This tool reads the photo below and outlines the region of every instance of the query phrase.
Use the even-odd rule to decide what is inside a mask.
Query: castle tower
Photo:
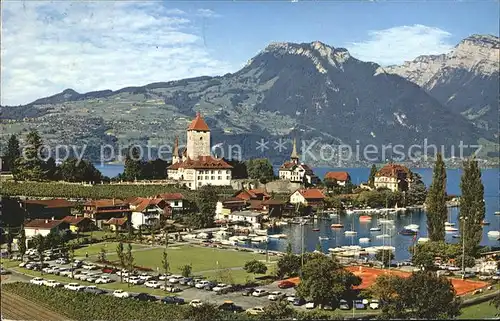
[[[191,159],[196,159],[200,156],[210,156],[210,130],[208,126],[201,116],[201,115],[198,111],[195,118],[191,123],[188,128],[187,133],[187,157]]]
[[[178,138],[176,135],[175,139],[174,146],[172,154],[172,164],[178,163],[180,161],[179,158],[178,140]]]
[[[292,163],[297,164],[299,163],[299,157],[296,148],[296,139],[294,138],[293,142],[293,146],[291,156],[290,158]]]

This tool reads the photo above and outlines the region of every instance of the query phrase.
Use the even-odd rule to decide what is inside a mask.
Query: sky
[[[499,0],[460,1],[456,0],[412,1],[381,0],[311,1],[185,1],[95,1],[2,1],[1,84],[1,105],[24,104],[71,88],[81,93],[90,91],[109,89],[115,90],[128,86],[139,86],[154,82],[173,80],[204,75],[220,75],[238,70],[250,59],[272,42],[312,42],[318,40],[331,46],[347,48],[355,58],[384,65],[399,64],[423,54],[445,54],[464,38],[472,34],[499,34]]]

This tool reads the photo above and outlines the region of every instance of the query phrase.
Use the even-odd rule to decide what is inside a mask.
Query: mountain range
[[[197,111],[201,112],[212,130],[212,143],[227,146],[236,144],[241,145],[244,159],[266,156],[278,163],[289,156],[292,137],[301,142],[316,142],[311,150],[318,156],[321,144],[358,146],[400,144],[407,147],[413,144],[422,145],[426,139],[430,145],[458,146],[460,141],[466,144],[475,144],[479,141],[497,147],[493,142],[498,140],[498,75],[499,37],[474,35],[460,42],[451,52],[440,55],[422,56],[398,66],[382,67],[375,63],[357,60],[346,49],[332,47],[318,41],[310,43],[272,43],[254,57],[240,70],[234,73],[213,77],[207,76],[124,88],[116,91],[106,90],[81,94],[71,89],[52,96],[39,99],[25,106],[1,106],[3,135],[22,132],[35,127],[49,144],[87,144],[87,156],[95,160],[103,143],[124,146],[132,142],[153,145],[172,144],[177,134],[183,142],[187,125]],[[256,150],[261,139],[270,142],[267,149]],[[274,149],[280,139],[286,142],[285,148]],[[333,161],[306,160],[317,165]],[[498,152],[491,152],[487,156],[497,156]],[[350,161],[344,165],[352,165],[359,161]]]

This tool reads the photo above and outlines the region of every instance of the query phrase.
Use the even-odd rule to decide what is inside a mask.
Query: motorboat
[[[500,237],[500,231],[490,231],[487,233],[488,237],[497,238],[495,237]]]
[[[330,238],[326,236],[320,236],[317,238],[321,241],[325,240],[329,240]]]
[[[379,219],[379,223],[384,224],[394,224],[394,220],[388,219]]]
[[[426,237],[422,237],[418,239],[417,242],[418,243],[424,243],[429,241],[430,239]]]
[[[388,238],[392,237],[388,234],[380,234],[382,235],[378,235],[375,237],[379,239],[382,238]]]
[[[344,252],[347,250],[339,247],[335,247],[337,248],[329,248],[328,251],[333,253],[337,253]]]
[[[458,234],[454,234],[453,233],[452,238],[459,238],[462,237]]]
[[[411,230],[418,231],[419,227],[419,225],[415,224],[410,224],[403,227],[406,229]]]
[[[339,223],[333,223],[335,224],[331,224],[331,228],[343,228],[344,226],[343,224]]]
[[[399,234],[404,235],[416,235],[418,232],[412,229],[406,229],[406,228],[402,230],[399,233]]]
[[[343,233],[347,236],[350,236],[357,235],[357,232],[352,230],[348,231],[346,231]]]
[[[367,243],[371,242],[370,238],[364,237],[366,238],[360,238],[359,241],[361,243]]]
[[[490,222],[486,221],[487,220],[482,220],[481,225],[485,226],[490,225]]]
[[[258,237],[253,237],[251,240],[252,243],[265,243],[269,242],[269,238],[266,236],[256,236]]]
[[[361,215],[359,218],[360,221],[370,221],[372,219],[371,216],[365,215]]]
[[[312,231],[313,231],[317,232],[321,230],[318,228],[313,228]]]
[[[269,238],[280,239],[288,238],[287,237],[287,235],[285,234],[271,234],[273,235],[268,235]]]
[[[455,223],[449,222],[445,222],[445,226],[451,227],[455,226]]]
[[[267,229],[255,229],[254,232],[256,235],[263,236],[268,235],[268,233]]]
[[[381,231],[381,228],[379,227],[372,227],[371,229],[370,227],[370,232],[374,232]]]
[[[452,226],[445,226],[445,231],[448,232],[454,232],[458,231],[458,229]]]

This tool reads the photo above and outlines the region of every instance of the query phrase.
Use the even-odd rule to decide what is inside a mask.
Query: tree
[[[232,171],[231,172],[231,177],[234,179],[244,179],[248,178],[247,166],[245,162],[234,159],[224,159],[227,163],[233,167]]]
[[[142,178],[142,162],[140,158],[140,151],[139,146],[132,146],[128,151],[126,156],[123,177],[126,180],[131,181]]]
[[[244,266],[244,270],[248,273],[259,274],[265,274],[267,271],[267,267],[264,263],[257,260],[252,260],[247,262],[246,262]]]
[[[98,255],[98,262],[102,262],[103,263],[107,261],[105,248],[103,247],[102,246]]]
[[[12,246],[13,238],[11,234],[10,228],[8,227],[6,227],[5,230],[5,240],[7,247],[7,253],[9,258],[11,258],[12,252]]]
[[[341,211],[343,209],[343,205],[341,200],[337,197],[326,197],[325,200],[325,207],[329,208],[333,208],[337,210],[337,211]]]
[[[32,241],[39,257],[41,267],[43,267],[43,261],[44,257],[43,253],[46,248],[46,244],[45,237],[40,234],[36,234],[32,239]],[[41,274],[43,275],[43,270],[41,270]]]
[[[97,170],[93,164],[87,161],[83,160],[79,160],[73,157],[65,160],[63,162],[57,169],[57,177],[65,181],[72,182],[98,182],[102,181],[103,177],[99,170]]]
[[[21,261],[23,261],[27,248],[26,247],[26,236],[23,224],[20,229],[18,243],[18,249],[20,253],[21,257]]]
[[[376,186],[374,184],[375,180],[375,176],[377,172],[377,168],[375,164],[372,164],[370,171],[369,177],[368,180],[368,185],[373,188]]]
[[[192,270],[192,266],[190,264],[186,264],[186,265],[181,266],[180,271],[181,269],[181,275],[184,277],[189,277],[191,274]]]
[[[119,242],[119,243],[117,246],[116,250],[118,258],[119,258],[120,266],[122,270],[120,274],[120,281],[122,284],[123,280],[123,269],[125,269],[127,261],[126,260],[126,255],[124,251],[124,247],[122,242]]]
[[[52,180],[56,179],[57,174],[56,176],[57,168],[56,162],[53,157],[49,157],[46,162],[45,162],[43,167],[46,173],[46,179],[51,180]]]
[[[431,241],[444,241],[445,237],[445,223],[447,219],[446,192],[446,169],[441,154],[437,154],[437,157],[433,173],[433,178],[426,200],[427,224],[429,237]]]
[[[196,203],[198,210],[198,212],[191,215],[189,220],[192,227],[197,228],[204,228],[213,226],[215,213],[215,208],[218,198],[217,190],[213,186],[209,185],[205,185],[200,188],[197,192],[197,196]]]
[[[272,302],[268,305],[264,307],[264,313],[259,316],[259,320],[293,320],[297,313],[295,309],[288,304],[288,302],[280,298],[279,300]]]
[[[15,165],[16,170],[13,177],[17,180],[25,180],[38,181],[42,180],[46,178],[46,172],[44,169],[44,163],[39,154],[41,151],[43,143],[37,131],[31,131],[27,136],[26,140],[27,144],[24,149],[24,154],[16,160]]]
[[[406,201],[407,205],[420,205],[424,203],[427,196],[427,190],[425,185],[422,180],[420,175],[417,173],[413,173],[412,182],[407,193],[406,194]]]
[[[388,249],[381,249],[383,250],[378,250],[375,255],[376,260],[381,261],[384,267],[389,266],[391,262],[394,258],[394,254],[392,250]]]
[[[7,169],[10,170],[13,174],[15,171],[15,164],[16,160],[20,157],[20,153],[19,140],[18,140],[16,135],[11,135],[8,141],[7,145],[7,149],[6,153],[4,157],[6,162]]]
[[[293,277],[298,275],[300,270],[301,264],[301,260],[300,256],[293,254],[292,251],[291,245],[289,242],[287,246],[286,254],[279,259],[277,263],[276,270],[276,274],[278,278],[282,279],[285,277]]]
[[[482,225],[485,216],[484,187],[481,178],[481,171],[476,160],[472,158],[471,160],[465,161],[463,165],[463,174],[461,178],[460,189],[461,187],[460,208],[460,228],[461,244],[465,243],[465,253],[470,256],[474,256],[477,252],[478,247],[481,241],[483,232]]]
[[[167,286],[167,279],[166,275],[167,275],[169,270],[169,266],[168,255],[166,249],[163,252],[162,267],[164,271],[165,276],[165,280],[164,285],[166,289]]]
[[[274,179],[274,172],[271,162],[266,158],[258,158],[256,159],[251,159],[247,161],[246,165],[247,167],[248,177],[253,179],[257,179],[264,184]]]
[[[497,310],[497,312],[500,311],[500,295],[496,295],[491,299],[490,304],[491,305],[493,305]]]
[[[303,267],[301,281],[297,289],[297,294],[302,297],[309,299],[321,307],[327,305],[336,306],[341,298],[353,297],[352,287],[361,284],[361,279],[343,268],[334,258],[319,254],[311,254]]]
[[[68,250],[69,258],[70,262],[73,263],[75,256],[75,245],[73,244],[69,244]],[[71,271],[71,277],[74,278],[74,269],[72,266]]]
[[[134,270],[134,258],[132,252],[132,247],[131,243],[128,243],[127,246],[127,250],[125,254],[125,258],[127,270],[128,270],[129,274],[133,272]]]

